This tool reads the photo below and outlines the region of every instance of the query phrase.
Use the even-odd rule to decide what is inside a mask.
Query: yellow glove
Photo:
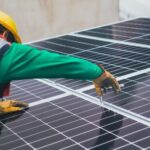
[[[113,75],[109,72],[105,70],[103,66],[99,65],[102,70],[103,68],[103,72],[102,75],[93,81],[96,91],[97,94],[101,96],[105,95],[103,94],[106,93],[107,89],[107,88],[112,87],[115,92],[118,93],[122,90],[121,89],[120,86],[118,82]]]
[[[24,102],[22,102],[15,100],[4,100],[6,101],[1,101],[0,104],[0,115],[1,115],[14,112],[20,111],[28,107],[28,104]]]

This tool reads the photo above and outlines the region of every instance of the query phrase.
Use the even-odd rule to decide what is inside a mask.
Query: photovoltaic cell
[[[129,54],[142,54],[144,56],[149,56],[150,55],[149,50],[149,48],[140,47],[136,46],[132,46],[121,44],[113,44],[107,47],[110,47],[108,48],[119,50],[121,52],[129,52]]]
[[[16,81],[12,82],[11,89],[10,93],[12,94],[8,97],[5,98],[8,99],[15,99],[30,103],[33,102],[35,102],[39,100],[44,99],[55,96],[59,95],[64,93],[64,92],[57,89],[53,87],[47,85],[36,80],[24,80],[20,81]]]
[[[127,41],[140,44],[150,45],[150,35],[146,35],[146,36],[135,38]]]
[[[64,36],[58,37],[57,38],[49,39],[43,41],[32,43],[31,45],[38,48],[39,49],[45,49],[51,52],[55,52],[63,54],[71,54],[79,52],[86,50],[92,50],[92,49],[97,47],[101,47],[105,45],[109,45],[111,43],[107,42],[99,41],[95,40],[91,40],[84,38],[80,38],[68,35]]]
[[[80,44],[85,45],[89,46],[88,47],[88,49],[90,45],[94,47],[107,45],[110,43],[108,42],[95,40],[84,38],[77,37],[69,35],[67,35],[59,37],[59,40],[61,40],[63,45],[64,45],[65,40],[66,41],[68,45],[68,42],[73,42],[74,43],[75,41]],[[58,39],[56,37],[55,39],[51,40],[53,39],[45,40],[48,41],[52,42],[52,41],[56,43],[60,43],[61,42],[56,40]],[[76,45],[76,44],[73,44],[73,46]],[[79,48],[81,48],[80,46]]]
[[[4,150],[8,150],[25,149],[29,150],[34,149],[46,150],[53,149],[71,150],[76,149],[80,150],[90,149],[88,150],[105,149],[121,149],[130,148],[138,150],[141,150],[150,146],[149,142],[143,142],[144,139],[149,137],[150,132],[150,128],[147,126],[118,114],[98,106],[94,104],[77,97],[71,95],[66,97],[30,108],[27,112],[21,112],[10,116],[8,115],[0,119],[0,148]]]
[[[128,50],[128,48],[127,46],[125,50],[120,50],[106,47],[104,48],[105,47],[101,48],[94,49],[91,51],[86,51],[74,54],[76,55],[74,56],[78,56],[87,59],[95,61],[97,63],[105,64],[103,65],[114,74],[117,76],[121,76],[123,74],[121,73],[125,74],[132,73],[129,71],[133,70],[131,71],[133,72],[144,69],[149,67],[149,57],[148,53],[146,56],[143,52],[142,54],[142,47],[141,49],[141,53],[133,53]],[[120,70],[117,69],[116,73],[115,70],[116,69],[110,69],[109,65],[104,65],[106,64],[110,64],[113,66],[121,67],[120,68]],[[123,69],[127,69],[127,73],[123,72],[126,71]],[[129,47],[130,49],[130,46]]]
[[[91,36],[100,38],[116,40],[121,41],[129,41],[135,43],[144,44],[149,45],[149,42],[145,40],[144,39],[148,36],[149,38],[150,30],[149,26],[150,28],[149,22],[150,24],[150,19],[148,18],[137,18],[139,19],[135,19],[128,21],[120,22],[115,24],[103,26],[104,27],[98,27],[93,29],[85,30],[77,33],[79,34]]]
[[[122,92],[116,96],[111,89],[103,98],[104,101],[111,103],[125,109],[135,113],[138,114],[139,114],[147,118],[150,118],[150,113],[149,109],[150,105],[150,75],[148,74],[144,74],[134,77],[121,81],[121,84],[124,84],[124,87],[122,87]],[[92,90],[85,91],[85,93],[92,96],[97,97],[96,92],[95,94],[95,89],[90,89]]]

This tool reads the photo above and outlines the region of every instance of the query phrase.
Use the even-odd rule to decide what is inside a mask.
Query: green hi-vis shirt
[[[39,50],[30,46],[25,45],[21,44],[13,43],[8,50],[0,60],[0,83],[8,83],[9,81],[16,80],[26,79],[39,78],[63,78],[76,79],[87,80],[91,80],[95,79],[102,74],[102,70],[95,64],[83,59],[78,58],[60,54],[49,52],[45,50]]]

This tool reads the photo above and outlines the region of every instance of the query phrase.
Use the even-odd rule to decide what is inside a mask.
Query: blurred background
[[[48,37],[59,35],[92,27],[110,23],[121,20],[141,16],[150,17],[150,1],[146,0],[11,0],[0,0],[0,10],[4,11],[14,18],[17,24],[19,32],[22,38],[22,42],[27,42],[36,40]]]

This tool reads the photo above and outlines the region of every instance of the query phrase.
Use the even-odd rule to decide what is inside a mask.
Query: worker
[[[119,84],[113,75],[102,67],[101,65],[98,65],[83,59],[78,58],[60,54],[49,52],[45,50],[39,50],[27,45],[21,44],[21,39],[17,31],[16,25],[13,19],[4,12],[0,11],[0,97],[4,97],[9,95],[10,82],[14,80],[30,79],[37,78],[62,78],[75,79],[88,80],[92,80],[95,86],[96,92],[101,96],[106,92],[106,88],[111,86],[117,94],[121,91]],[[18,111],[22,110],[28,107],[28,104],[17,100],[5,100],[0,102],[0,115]]]

